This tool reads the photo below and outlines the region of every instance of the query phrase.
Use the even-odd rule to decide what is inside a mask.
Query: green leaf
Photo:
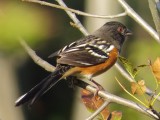
[[[119,59],[120,61],[124,66],[127,71],[131,76],[133,78],[135,78],[136,74],[137,76],[138,70],[137,68],[133,68],[133,65],[130,63],[132,62],[130,62],[125,58],[121,56],[119,56]]]

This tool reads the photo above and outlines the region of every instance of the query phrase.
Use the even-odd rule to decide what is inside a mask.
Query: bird
[[[125,25],[117,21],[109,21],[111,22],[107,22],[101,27],[90,35],[83,37],[65,46],[61,49],[56,52],[52,53],[49,57],[50,58],[56,57],[56,66],[55,71],[54,71],[48,76],[39,83],[28,92],[23,95],[16,100],[15,105],[15,106],[19,106],[25,103],[26,103],[30,102],[30,106],[31,105],[57,83],[57,82],[70,76],[74,76],[81,79],[87,79],[91,81],[92,81],[94,77],[101,74],[111,68],[115,63],[116,62],[121,50],[122,46],[124,42],[132,33]]]

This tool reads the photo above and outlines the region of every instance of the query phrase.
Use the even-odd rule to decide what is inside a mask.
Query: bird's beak
[[[126,37],[127,36],[133,35],[132,34],[131,30],[127,29],[125,33]]]

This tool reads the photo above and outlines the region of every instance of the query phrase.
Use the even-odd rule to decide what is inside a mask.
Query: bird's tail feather
[[[44,79],[38,84],[34,87],[28,92],[20,97],[19,97],[15,103],[15,106],[19,106],[29,101],[30,101],[30,105],[31,105],[42,95],[46,92],[53,86],[58,82],[63,75],[62,71],[61,73],[59,69],[57,69],[47,77]],[[63,72],[65,72],[64,70]]]

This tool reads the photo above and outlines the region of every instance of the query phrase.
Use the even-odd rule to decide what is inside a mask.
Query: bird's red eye
[[[123,28],[122,27],[118,27],[117,31],[120,33],[124,32],[123,31]]]

